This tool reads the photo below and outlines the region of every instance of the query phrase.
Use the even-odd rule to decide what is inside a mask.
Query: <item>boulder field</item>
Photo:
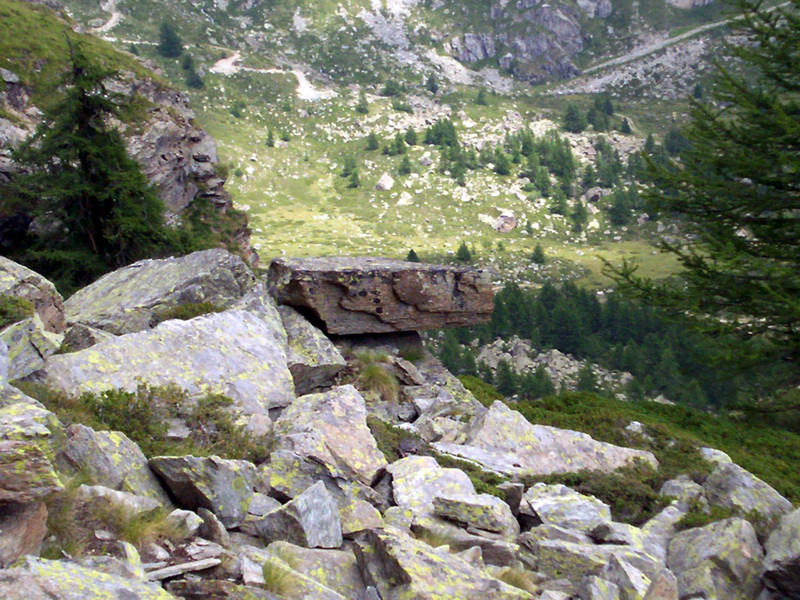
[[[681,476],[664,484],[665,507],[639,526],[616,521],[609,504],[560,484],[532,483],[537,476],[588,470],[607,472],[636,463],[659,467],[651,452],[601,442],[586,434],[529,422],[505,401],[484,406],[423,347],[417,330],[485,322],[492,312],[492,288],[487,272],[377,259],[277,259],[261,282],[239,258],[219,249],[172,259],[143,261],[111,273],[64,301],[49,282],[19,265],[0,258],[0,293],[29,300],[33,314],[0,330],[0,597],[12,600],[170,599],[359,600],[691,600],[771,600],[800,597],[800,509],[718,451],[706,450],[712,473],[702,482]],[[108,410],[91,398],[146,389],[172,389],[176,410],[164,424],[162,445],[135,436],[137,422],[122,423],[120,432],[81,422],[77,405]],[[679,519],[698,507],[719,507],[733,516],[679,532]],[[240,441],[241,450],[218,456],[210,445],[221,434]],[[72,527],[87,531],[81,542],[52,553],[52,542],[69,536]],[[212,411],[208,399],[225,397],[221,413]],[[187,445],[199,434],[206,445]],[[163,410],[155,404],[136,411]]]

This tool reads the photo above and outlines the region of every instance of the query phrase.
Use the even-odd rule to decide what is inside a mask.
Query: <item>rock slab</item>
[[[21,298],[30,302],[41,319],[46,332],[61,333],[65,328],[66,324],[64,312],[64,302],[62,297],[51,282],[40,275],[24,266],[4,257],[0,257],[0,294]]]
[[[279,303],[293,306],[319,324],[330,334],[356,334],[422,330],[447,326],[473,325],[488,322],[493,308],[493,294],[489,272],[477,269],[459,268],[376,258],[337,257],[333,258],[278,258],[270,265],[268,278],[270,291]]]

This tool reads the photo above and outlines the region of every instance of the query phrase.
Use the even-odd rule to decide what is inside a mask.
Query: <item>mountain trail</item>
[[[103,0],[100,5],[101,9],[106,12],[110,13],[109,19],[99,27],[93,28],[93,32],[100,34],[105,33],[111,30],[122,20],[122,13],[116,10],[118,0]]]

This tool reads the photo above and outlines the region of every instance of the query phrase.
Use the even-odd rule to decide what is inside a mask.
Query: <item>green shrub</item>
[[[460,375],[458,378],[467,390],[472,393],[475,398],[482,404],[488,408],[494,401],[498,400],[502,401],[503,397],[495,387],[474,376],[468,375]]]
[[[0,294],[0,330],[12,324],[33,316],[34,308],[32,303],[24,299],[9,295],[4,294]]]
[[[727,519],[736,515],[732,509],[715,506],[704,506],[697,500],[692,500],[689,504],[689,512],[682,517],[676,524],[676,530],[681,531],[693,528],[702,527],[714,522]]]

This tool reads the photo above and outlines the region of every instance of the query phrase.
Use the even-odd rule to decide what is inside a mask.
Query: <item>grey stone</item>
[[[782,518],[779,525],[770,535],[765,545],[766,555],[764,562],[763,575],[764,581],[768,588],[791,597],[800,597],[800,508]]]
[[[96,486],[80,485],[76,493],[76,501],[82,505],[92,505],[104,508],[113,507],[132,517],[155,512],[163,506],[152,498],[115,490],[104,486]]]
[[[204,539],[224,547],[230,547],[230,537],[225,527],[213,512],[200,506],[197,510],[197,515],[202,519],[202,523],[197,531],[197,535]]]
[[[644,600],[679,600],[679,595],[677,578],[670,570],[665,568],[660,571],[652,580],[650,586],[645,595]]]
[[[34,271],[7,258],[0,256],[0,294],[14,296],[31,302],[43,325],[43,329],[48,332],[59,333],[63,331],[65,327],[64,304],[63,299],[52,283]]]
[[[196,513],[192,511],[180,509],[174,509],[167,517],[168,523],[178,531],[186,538],[196,535],[203,523],[203,519]]]
[[[793,508],[791,503],[770,486],[747,471],[733,463],[720,463],[707,478],[703,486],[706,498],[710,504],[737,510],[743,515],[755,510],[770,522],[776,522],[784,515],[789,513]]]
[[[114,339],[114,335],[105,331],[83,324],[78,323],[69,326],[65,332],[62,342],[62,347],[68,351],[73,352],[86,349],[104,341]]]
[[[169,498],[148,466],[147,460],[140,448],[123,433],[114,431],[96,431],[83,425],[75,424],[67,428],[66,448],[59,456],[59,460],[63,466],[85,474],[93,484],[152,498],[167,507],[171,505]]]
[[[579,594],[580,600],[620,600],[620,595],[618,586],[610,581],[596,576],[587,576],[581,583]]]
[[[387,464],[366,423],[366,405],[363,397],[352,385],[334,388],[324,393],[301,396],[285,409],[274,425],[275,449],[291,452],[326,466],[330,476],[357,481],[367,486],[372,485],[376,477]]]
[[[455,494],[475,495],[474,487],[468,476],[461,470],[440,467],[434,458],[421,456],[410,456],[390,464],[387,470],[392,476],[392,489],[395,503],[400,507],[410,509],[414,514],[425,515],[432,514],[434,497]]]
[[[651,579],[627,562],[626,560],[615,555],[610,557],[608,561],[603,567],[600,572],[600,577],[615,584],[619,590],[620,600],[642,600],[650,587]]]
[[[20,557],[27,554],[38,555],[41,544],[47,533],[47,523],[48,511],[44,502],[33,502],[25,503],[7,502],[0,504],[0,569],[10,566]]]
[[[50,495],[63,489],[62,484],[47,455],[33,440],[0,440],[0,503],[7,502],[12,502],[24,504],[45,499]]]
[[[269,267],[269,290],[280,304],[287,304],[309,313],[330,334],[386,333],[397,331],[417,331],[437,327],[479,324],[488,321],[493,308],[491,280],[487,271],[374,258],[341,258],[275,259]]]
[[[57,352],[61,346],[63,335],[46,331],[41,319],[38,314],[32,317],[6,327],[0,334],[0,338],[8,346],[8,379],[21,379],[42,368],[45,364],[46,359]]]
[[[79,352],[51,357],[44,369],[37,374],[38,381],[72,395],[88,392],[96,393],[118,388],[134,391],[143,383],[155,386],[174,384],[194,395],[217,393],[229,396],[234,402],[234,408],[246,415],[264,415],[269,408],[287,406],[294,398],[293,384],[287,367],[284,348],[272,337],[273,327],[252,313],[241,310],[232,310],[185,321],[167,321],[152,330],[124,335]]]
[[[572,472],[582,469],[599,470],[608,472],[625,465],[637,458],[656,466],[657,462],[652,453],[599,442],[584,433],[531,424],[519,413],[497,400],[484,414],[473,422],[462,444],[438,443],[434,446],[440,451],[476,462],[488,470],[510,475]]]
[[[591,496],[583,495],[561,484],[549,485],[540,483],[534,485],[525,492],[520,507],[520,514],[534,517],[542,523],[561,526],[573,530],[588,533],[600,525],[611,521],[611,514],[609,506],[603,502]]]
[[[704,527],[691,529],[678,534],[669,542],[667,566],[677,577],[680,598],[689,598],[696,596],[708,598],[724,598],[728,600],[752,600],[758,593],[761,587],[760,575],[762,564],[763,552],[752,525],[743,519],[735,518],[712,523]]]
[[[285,541],[311,548],[339,548],[342,544],[343,540],[338,508],[333,498],[323,483],[319,481],[288,503],[264,516],[257,524],[257,530],[260,536],[268,541]]]
[[[435,514],[462,524],[486,531],[498,533],[506,537],[515,537],[520,530],[518,523],[507,504],[500,499],[489,494],[444,494],[433,497],[433,505]]]
[[[245,518],[254,487],[256,468],[252,463],[240,460],[227,460],[214,456],[206,458],[188,456],[182,457],[172,457],[167,456],[150,458],[149,464],[176,500],[185,508],[194,509],[202,507],[212,511],[228,529],[239,525]]]
[[[5,387],[8,383],[9,357],[8,346],[0,337],[0,388]]]
[[[141,261],[109,273],[71,296],[65,304],[68,322],[81,323],[119,335],[149,329],[152,321],[165,311],[182,304],[207,302],[222,307],[227,307],[243,296],[256,283],[253,274],[241,258],[221,249],[199,251],[184,257]]]
[[[323,333],[304,318],[295,310],[288,306],[281,306],[279,310],[287,338],[287,363],[293,379],[297,396],[310,393],[322,387],[329,387],[337,374],[346,366],[346,362],[334,345]]]

